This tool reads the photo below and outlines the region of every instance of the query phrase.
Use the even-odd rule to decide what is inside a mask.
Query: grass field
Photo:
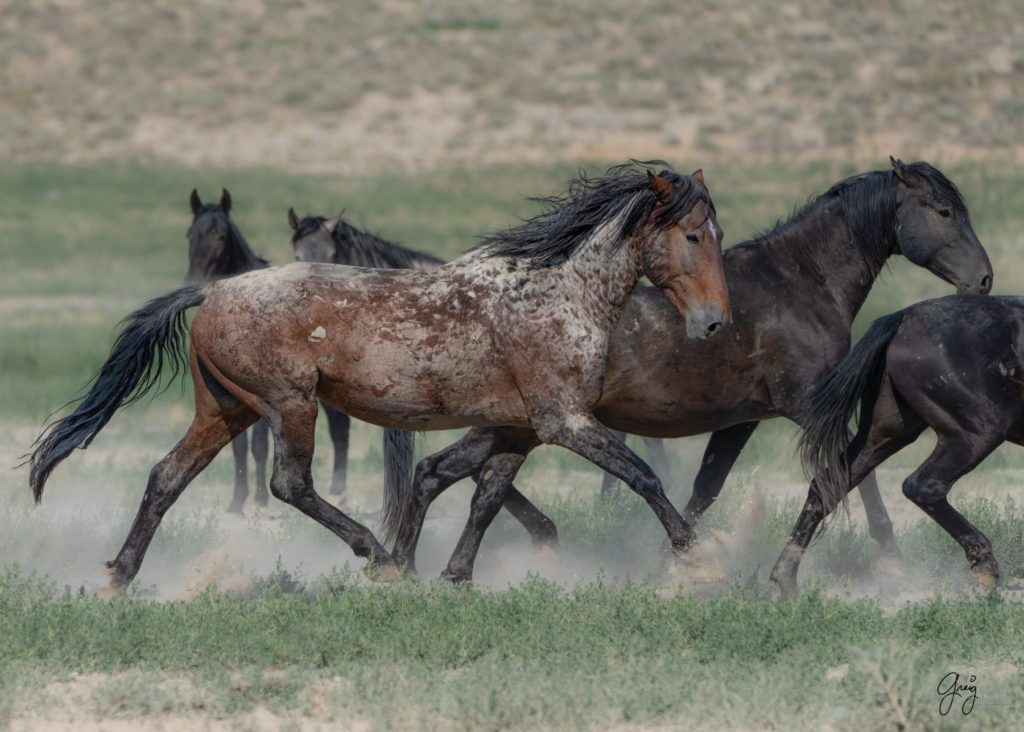
[[[189,190],[213,200],[227,186],[234,199],[233,217],[256,250],[276,264],[290,261],[286,208],[328,214],[345,207],[352,222],[390,238],[452,258],[482,235],[535,211],[523,196],[554,193],[576,172],[573,166],[496,166],[400,176],[295,175],[261,169],[220,171],[122,164],[77,166],[36,163],[0,169],[0,258],[15,265],[0,270],[0,452],[4,498],[0,519],[0,728],[196,725],[228,729],[277,727],[313,730],[341,722],[353,729],[939,728],[970,724],[1011,730],[1023,711],[1024,607],[1014,591],[974,595],[959,548],[899,496],[899,482],[928,451],[927,439],[888,462],[879,475],[906,559],[903,576],[879,574],[858,507],[812,547],[800,576],[806,591],[796,600],[777,600],[767,589],[767,573],[795,516],[804,481],[791,455],[795,432],[782,421],[761,426],[699,530],[730,575],[724,586],[700,595],[660,578],[662,531],[649,510],[631,495],[595,500],[599,476],[582,460],[552,447],[536,451],[517,482],[557,520],[564,545],[560,557],[535,557],[521,529],[502,517],[494,524],[480,555],[477,586],[458,588],[418,581],[384,587],[368,584],[348,548],[304,517],[278,506],[229,520],[230,459],[219,457],[167,515],[133,591],[107,602],[91,596],[130,525],[149,469],[182,434],[191,416],[189,388],[177,386],[118,415],[87,451],[74,454],[54,473],[42,505],[33,508],[19,461],[47,415],[72,398],[106,357],[120,318],[146,299],[178,286],[184,273]],[[881,160],[852,165],[798,163],[705,168],[728,246],[762,229],[845,175],[888,164]],[[1024,291],[1024,272],[1014,256],[1024,221],[1019,175],[1011,167],[937,162],[962,189],[995,266],[997,293]],[[957,486],[953,500],[992,538],[1006,578],[1024,577],[1024,506],[1016,489],[1024,469],[1021,452],[1005,446]],[[927,273],[897,260],[879,282],[854,330],[860,332],[873,317],[950,288]],[[354,514],[373,525],[379,501],[379,430],[363,426],[354,432],[351,499]],[[470,486],[460,485],[438,502],[425,532],[420,566],[426,577],[437,575],[465,515]],[[949,671],[976,677],[978,703],[965,719],[962,699],[943,717],[937,687]],[[698,438],[672,442],[670,455],[685,496],[705,443]],[[424,434],[419,452],[441,448],[458,433]],[[314,475],[327,481],[327,449],[320,443]]]

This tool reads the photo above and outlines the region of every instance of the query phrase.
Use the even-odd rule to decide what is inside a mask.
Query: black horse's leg
[[[692,528],[680,515],[666,496],[659,480],[650,467],[593,416],[578,415],[563,415],[564,420],[556,422],[549,418],[535,425],[542,440],[568,448],[621,479],[647,502],[667,532],[673,551],[678,554],[684,552],[696,542],[696,536]]]
[[[870,535],[878,545],[878,556],[875,562],[882,564],[899,560],[903,557],[895,540],[892,522],[881,498],[875,474],[873,470],[864,479],[858,487],[865,510]]]
[[[269,430],[265,420],[260,419],[252,426],[252,439],[251,446],[256,472],[255,501],[257,505],[264,507],[268,504],[269,496],[267,484],[266,469],[269,452]]]
[[[394,554],[399,565],[415,572],[415,551],[429,505],[447,488],[462,479],[477,475],[490,456],[500,451],[499,445],[508,440],[514,440],[517,444],[528,445],[527,452],[537,441],[532,431],[517,429],[492,429],[476,428],[470,430],[463,438],[446,448],[421,460],[416,466],[413,483],[412,500],[407,507],[405,516],[397,533]]]
[[[116,590],[127,586],[137,574],[152,538],[163,517],[187,486],[210,462],[231,439],[244,431],[256,418],[254,414],[238,416],[232,420],[221,417],[210,418],[201,416],[198,403],[197,414],[184,438],[151,471],[143,498],[127,538],[115,559],[107,563],[108,571],[111,576],[110,589]]]
[[[644,437],[643,440],[647,452],[648,460],[650,466],[664,486],[673,486],[674,482],[663,440],[659,438]]]
[[[992,589],[998,584],[999,569],[989,540],[947,501],[947,494],[956,480],[972,470],[1002,442],[1002,435],[976,435],[960,434],[952,436],[940,434],[933,452],[903,483],[903,493],[951,535],[962,547],[971,566],[970,571],[982,589]]]
[[[795,595],[797,591],[797,574],[801,558],[823,519],[826,515],[814,481],[812,481],[804,506],[782,552],[773,567],[770,578],[779,588],[784,595]],[[856,437],[847,449],[846,458],[850,467],[850,482],[846,490],[851,490],[880,464],[907,445],[914,441],[923,429],[923,424],[880,438],[873,428],[866,444],[861,445]]]
[[[329,430],[334,449],[334,460],[330,492],[331,496],[342,496],[346,493],[347,481],[347,456],[349,447],[350,419],[347,415],[324,403],[323,408],[328,422]]]
[[[618,479],[613,475],[607,472],[604,472],[600,492],[601,497],[610,495],[617,483]],[[625,444],[626,437],[626,433],[621,431],[613,431],[612,434]]]
[[[553,521],[548,517],[511,484],[506,491],[503,506],[514,518],[520,522],[529,533],[533,546],[538,549],[558,549],[558,538],[557,529]]]
[[[270,423],[274,438],[274,465],[270,482],[270,490],[274,496],[298,509],[340,537],[356,555],[370,560],[365,571],[371,578],[386,581],[397,579],[398,573],[392,557],[367,528],[349,517],[321,497],[314,489],[311,468],[315,441],[314,437],[317,406],[316,401],[296,401]]]
[[[701,466],[695,479],[692,494],[682,513],[683,519],[693,526],[717,498],[732,467],[759,423],[755,421],[739,424],[713,432],[706,448]]]
[[[492,455],[484,465],[480,473],[472,500],[470,514],[463,532],[452,555],[442,575],[454,582],[470,581],[472,577],[473,567],[484,533],[502,506],[504,496],[511,480],[526,458],[526,452],[519,453],[500,453]]]
[[[233,499],[226,510],[231,513],[241,514],[248,492],[247,462],[248,442],[247,435],[243,432],[232,439],[232,447],[235,469],[235,477]]]

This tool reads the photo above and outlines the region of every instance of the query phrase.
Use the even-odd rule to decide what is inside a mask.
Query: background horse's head
[[[673,304],[686,319],[688,337],[706,339],[717,334],[730,320],[730,310],[721,249],[723,232],[717,223],[715,209],[705,186],[702,171],[698,169],[692,176],[684,176],[669,170],[664,170],[656,175],[648,170],[648,179],[657,199],[648,222],[652,236],[646,237],[642,252],[644,273],[650,281],[663,290]]]
[[[899,182],[897,197],[896,224],[899,252],[912,262],[931,271],[957,288],[958,293],[988,294],[992,287],[992,268],[988,257],[973,228],[965,202],[956,186],[939,171],[926,162],[916,162],[908,165],[897,159],[889,158]]]
[[[288,218],[289,224],[294,231],[291,241],[297,260],[304,262],[333,262],[338,263],[337,257],[339,252],[334,233],[341,221],[344,211],[329,219],[318,216],[308,216],[300,220],[291,207],[288,212]]]
[[[255,255],[230,218],[231,198],[227,190],[223,189],[220,203],[203,205],[197,192],[194,188],[189,199],[194,217],[187,234],[189,245],[189,267],[185,280],[185,284],[204,283],[268,266],[267,261]]]

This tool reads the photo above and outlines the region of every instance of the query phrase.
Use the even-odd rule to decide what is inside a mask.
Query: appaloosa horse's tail
[[[849,422],[859,402],[860,412],[858,436],[861,440],[865,437],[886,368],[886,353],[904,318],[904,311],[878,318],[835,370],[815,387],[809,399],[808,418],[804,423],[804,431],[800,438],[799,449],[805,472],[813,479],[826,513],[845,501],[849,488],[849,466],[845,457],[850,442]]]
[[[119,408],[139,400],[158,384],[165,366],[171,369],[172,381],[187,364],[188,352],[188,328],[185,311],[202,303],[206,296],[203,284],[189,285],[151,301],[122,321],[126,325],[118,337],[106,362],[92,381],[91,387],[72,414],[51,423],[33,444],[34,449],[27,459],[31,467],[30,483],[36,502],[40,500],[45,482],[52,471],[75,447],[86,448]]]
[[[406,509],[411,500],[414,432],[386,429],[383,438],[384,443],[383,450],[385,469],[384,491],[381,520],[381,531],[385,544],[396,536],[403,520]]]

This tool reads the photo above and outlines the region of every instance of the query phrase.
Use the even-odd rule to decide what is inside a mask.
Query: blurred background
[[[558,193],[581,167],[593,172],[628,158],[663,158],[685,172],[703,167],[729,247],[765,229],[844,176],[889,166],[889,156],[932,162],[961,188],[995,267],[995,292],[1024,292],[1020,250],[1024,220],[1024,1],[856,0],[821,2],[546,0],[542,2],[405,1],[187,0],[161,4],[103,0],[0,0],[0,452],[6,519],[0,516],[0,554],[31,564],[42,552],[23,469],[13,469],[48,415],[75,396],[105,359],[122,317],[148,299],[180,285],[186,271],[190,190],[214,203],[226,187],[233,197],[232,217],[255,250],[276,265],[293,260],[286,210],[330,216],[345,208],[347,221],[385,237],[451,259],[482,235],[537,212],[525,197]],[[73,454],[50,481],[45,516],[80,515],[88,495],[106,532],[95,549],[48,552],[81,560],[95,576],[126,532],[150,467],[179,439],[191,417],[191,394],[187,385],[119,414],[86,453]],[[758,429],[729,482],[771,495],[805,490],[793,453],[795,428],[781,421]],[[857,336],[874,316],[953,290],[928,273],[895,260],[878,283],[853,332]],[[596,492],[599,478],[589,465],[564,452],[545,447],[524,468],[523,490]],[[188,492],[175,516],[197,516],[181,533],[203,529],[205,511],[228,504],[231,464],[225,454],[195,482],[210,490]],[[379,498],[379,430],[360,426],[353,439],[352,489],[372,513]],[[677,501],[686,498],[706,437],[672,442]],[[928,445],[889,461],[882,494],[900,504],[899,483]],[[1020,457],[1005,447],[985,464],[1007,480],[1019,475]],[[424,435],[420,454],[448,444],[458,433]],[[326,482],[329,451],[318,446],[317,481]],[[466,490],[451,503],[465,514]],[[74,565],[67,573],[81,581],[86,570]]]

